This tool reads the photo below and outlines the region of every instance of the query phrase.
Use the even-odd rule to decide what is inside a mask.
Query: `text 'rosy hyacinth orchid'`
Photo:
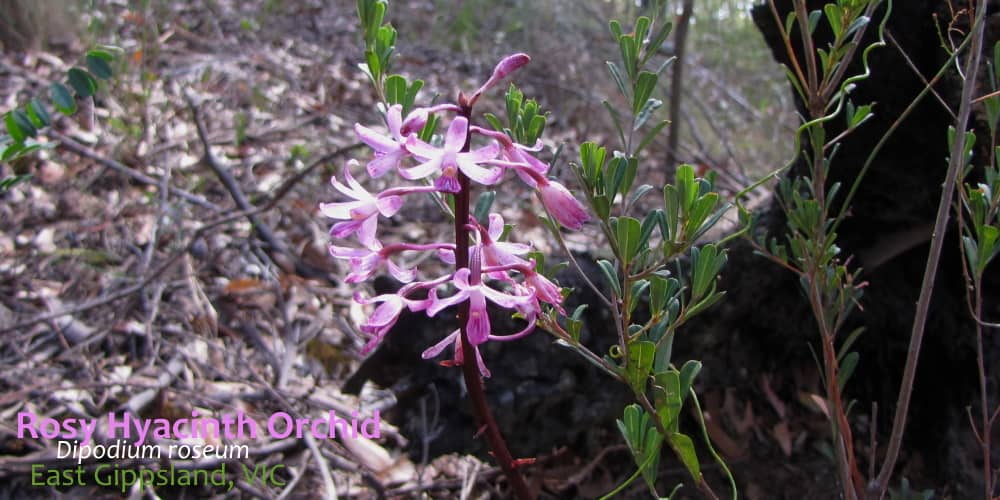
[[[411,110],[405,117],[403,105],[394,104],[385,109],[386,133],[357,123],[354,128],[358,138],[374,152],[365,169],[370,177],[378,178],[394,172],[399,176],[393,187],[371,194],[352,175],[352,169],[361,170],[358,161],[349,161],[340,179],[332,178],[331,183],[347,200],[320,204],[321,214],[340,221],[332,225],[331,236],[340,239],[356,237],[360,247],[330,244],[330,255],[351,265],[345,282],[354,284],[368,280],[383,268],[403,285],[397,292],[368,298],[359,292],[354,295],[358,303],[375,307],[360,330],[371,337],[362,353],[372,352],[406,310],[434,316],[455,306],[460,306],[460,327],[423,352],[424,359],[434,358],[451,345],[454,349],[453,358],[444,365],[462,365],[467,356],[462,351],[474,353],[479,375],[490,376],[478,347],[487,342],[516,340],[532,333],[545,304],[564,315],[562,289],[536,270],[534,261],[526,258],[531,246],[502,240],[505,220],[497,213],[489,214],[486,228],[468,213],[470,181],[487,187],[501,183],[509,169],[534,191],[553,219],[566,228],[579,229],[589,216],[565,186],[546,177],[550,166],[533,156],[542,149],[541,142],[528,146],[517,143],[507,132],[471,125],[473,105],[484,93],[531,60],[524,54],[515,54],[502,59],[487,82],[468,97],[459,93],[458,104],[445,104]],[[384,243],[378,236],[379,218],[391,218],[402,209],[408,197],[417,193],[439,197],[445,207],[446,196],[454,196],[455,242],[424,242]],[[420,270],[405,265],[399,255],[414,252],[436,252],[442,262],[454,265],[455,271],[435,278],[421,279]],[[495,334],[487,310],[488,303],[510,311],[528,323],[520,332]],[[442,118],[452,114],[442,141],[424,140],[419,136],[432,117]],[[463,343],[467,341],[472,351],[465,351]]]

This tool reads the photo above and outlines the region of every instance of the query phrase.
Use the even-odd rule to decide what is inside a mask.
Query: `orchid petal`
[[[386,123],[391,134],[398,140],[402,123],[402,106],[399,104],[393,104],[388,110],[386,114]]]
[[[437,343],[424,351],[421,355],[422,359],[429,359],[435,357],[441,353],[444,349],[450,345],[456,345],[455,349],[458,351],[460,347],[457,347],[457,340],[461,330],[456,330]]]
[[[392,195],[384,197],[377,198],[375,204],[379,213],[386,217],[391,217],[399,211],[403,204],[403,199],[399,196]]]
[[[467,326],[467,334],[472,345],[478,345],[487,341],[491,331],[491,327],[485,298],[482,292],[474,291],[469,292],[469,302],[470,302]]]
[[[360,124],[355,124],[355,131],[359,140],[377,152],[386,153],[398,149],[401,145],[391,137],[387,136],[365,126]]]
[[[377,227],[377,216],[373,216],[365,219],[361,222],[358,232],[358,240],[365,246],[372,249],[381,247],[381,243],[376,239]]]
[[[416,278],[416,270],[403,268],[397,265],[389,259],[386,259],[386,264],[391,275],[396,279],[402,283],[410,283]]]
[[[441,170],[441,157],[435,157],[415,167],[404,169],[400,169],[400,175],[404,178],[410,180],[422,179]]]
[[[430,158],[439,157],[441,153],[440,150],[421,140],[412,134],[407,139],[404,146],[405,150],[417,157],[425,160]]]
[[[499,213],[490,213],[489,216],[488,234],[491,240],[499,240],[504,230],[504,219]]]
[[[471,179],[483,185],[493,185],[500,181],[503,174],[503,170],[499,168],[485,168],[480,166],[464,157],[464,155],[459,155],[456,159],[461,171]]]
[[[367,164],[366,168],[370,177],[375,178],[380,177],[391,170],[398,167],[399,162],[406,156],[407,152],[401,148],[378,156]]]
[[[491,301],[502,307],[510,309],[514,309],[521,305],[528,303],[535,298],[532,295],[520,296],[509,295],[495,290],[487,286],[484,285],[479,287],[482,294]]]
[[[466,118],[459,116],[452,121],[446,133],[445,137],[444,150],[456,152],[460,151],[464,146],[466,141],[468,129],[468,121]]]
[[[435,294],[433,303],[427,308],[427,314],[432,317],[444,309],[462,302],[468,298],[468,293],[464,291],[461,291],[449,297],[442,299],[437,298]]]
[[[319,207],[324,216],[336,219],[352,219],[351,212],[364,204],[364,202],[354,201],[349,202],[341,202],[321,203]]]

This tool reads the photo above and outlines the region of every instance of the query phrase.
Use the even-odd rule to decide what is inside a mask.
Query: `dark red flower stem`
[[[491,412],[488,405],[473,346],[469,340],[466,327],[469,315],[469,301],[459,304],[458,317],[464,362],[462,368],[466,386],[476,415],[477,425],[487,440],[493,455],[504,472],[516,498],[520,500],[529,500],[534,498],[520,473]],[[455,253],[456,269],[469,268],[469,232],[467,225],[469,220],[470,198],[470,179],[460,170],[457,175],[461,190],[455,195]],[[472,108],[463,104],[459,114],[471,122]],[[470,151],[471,133],[467,133],[467,137],[462,152]]]

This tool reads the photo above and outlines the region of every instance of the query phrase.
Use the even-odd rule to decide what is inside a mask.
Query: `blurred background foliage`
[[[454,50],[480,73],[501,56],[514,51],[525,51],[533,56],[527,93],[538,96],[545,109],[553,110],[554,130],[571,129],[583,137],[595,137],[612,146],[614,134],[599,101],[616,93],[603,61],[617,59],[617,49],[608,33],[607,20],[618,19],[626,25],[638,15],[656,15],[657,3],[664,4],[658,18],[676,24],[661,60],[674,55],[674,36],[684,0],[669,0],[662,2],[553,0],[462,1],[406,2],[410,15],[398,15],[394,21],[402,37],[414,43],[399,45],[407,54],[434,46],[439,51]],[[675,163],[667,164],[666,135],[649,151],[645,169],[666,172],[671,179],[676,163],[685,162],[725,172],[729,189],[774,169],[790,156],[794,110],[782,70],[773,60],[749,14],[752,0],[694,0],[687,38],[680,103],[680,142]],[[677,60],[660,81],[659,97],[666,103],[657,116],[667,118],[670,101],[669,74],[676,69]]]
[[[603,61],[615,58],[617,49],[608,33],[608,19],[619,19],[626,25],[640,13],[676,23],[684,0],[636,1],[582,0],[427,0],[394,3],[392,22],[400,32],[400,71],[417,76],[428,61],[454,61],[470,80],[483,76],[500,56],[516,51],[528,52],[534,59],[525,90],[553,112],[551,129],[555,141],[577,142],[592,138],[613,146],[613,131],[600,101],[616,93]],[[675,161],[668,161],[665,137],[646,153],[649,159],[643,166],[654,182],[669,179],[677,163],[686,162],[723,172],[722,187],[732,189],[779,166],[789,156],[793,109],[782,71],[773,61],[749,15],[751,0],[693,0],[679,107],[679,146]],[[286,28],[308,22],[299,16],[322,9],[347,19],[354,15],[353,0],[258,0],[229,5],[227,1],[169,2],[162,0],[120,1],[0,0],[0,41],[6,51],[81,49],[92,43],[113,43],[130,12],[138,12],[158,22],[138,25],[146,50],[137,74],[147,71],[155,54],[155,37],[174,23],[184,24],[175,13],[200,11],[214,19],[183,27],[191,32],[216,29],[232,9],[241,14],[240,27],[246,35],[277,39],[298,35]],[[663,77],[660,84],[661,119],[668,117],[670,77]],[[430,99],[434,92],[454,92],[454,88],[435,88],[429,84],[423,98]],[[330,49],[349,59],[359,57],[344,46]],[[662,61],[673,55],[673,38],[659,57]],[[659,171],[668,176],[656,179]]]

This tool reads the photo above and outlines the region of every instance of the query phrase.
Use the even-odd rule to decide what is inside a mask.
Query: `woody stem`
[[[468,321],[470,304],[466,301],[459,304],[458,319],[460,330],[462,352],[464,361],[462,367],[465,382],[476,416],[478,428],[485,435],[494,456],[509,481],[517,500],[528,500],[534,498],[518,469],[492,414],[487,402],[482,379],[479,372],[475,349],[469,339],[466,326]],[[460,171],[456,174],[460,185],[460,190],[455,196],[455,269],[469,268],[469,231],[467,227],[469,218],[470,196],[470,179]],[[460,113],[471,124],[472,108],[463,104]],[[469,152],[471,143],[471,133],[467,133],[462,152]]]

